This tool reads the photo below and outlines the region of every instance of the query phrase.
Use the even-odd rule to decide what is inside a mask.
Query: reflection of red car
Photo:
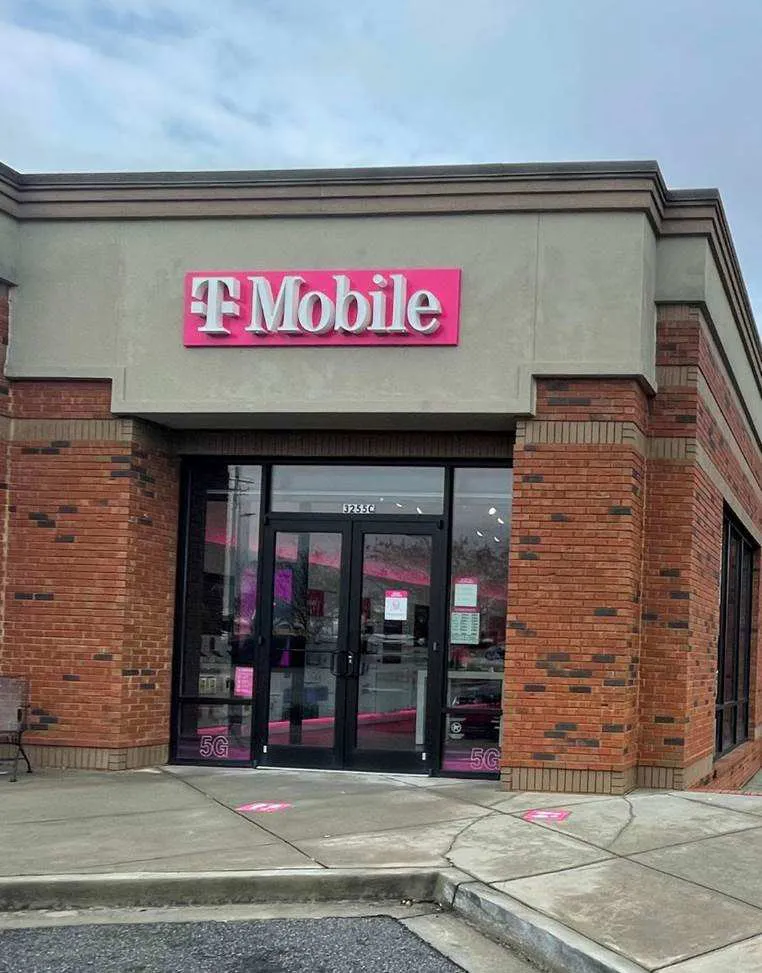
[[[465,687],[454,697],[448,712],[448,735],[449,739],[476,738],[498,740],[501,715],[501,684],[495,680]]]

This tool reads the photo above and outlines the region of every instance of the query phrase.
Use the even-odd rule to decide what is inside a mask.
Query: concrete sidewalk
[[[462,912],[497,923],[510,940],[517,928],[545,926],[590,952],[590,963],[574,969],[667,970],[671,973],[707,973],[711,971],[762,972],[762,797],[704,792],[639,792],[625,797],[505,793],[497,784],[391,775],[277,770],[237,770],[175,767],[113,774],[39,772],[13,783],[0,776],[0,875],[8,877],[152,873],[257,872],[309,873],[351,869],[441,869]],[[525,819],[526,811],[553,808],[569,812],[563,820]],[[240,810],[250,804],[274,805],[273,809]]]

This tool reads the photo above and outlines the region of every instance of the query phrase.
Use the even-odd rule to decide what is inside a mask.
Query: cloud
[[[636,5],[605,0],[232,0],[0,0],[0,131],[4,134],[3,161],[21,170],[220,169],[470,162],[658,158],[670,185],[720,187],[754,298],[762,301],[762,195],[758,187],[762,156],[762,127],[757,120],[760,79],[758,38],[762,33],[762,4],[725,0],[721,8],[712,0],[642,0]]]
[[[387,46],[378,47],[361,15],[342,16],[340,4],[327,4],[325,18],[317,17],[315,4],[287,4],[275,14],[275,5],[215,2],[212,17],[208,3],[188,0],[182,4],[141,0],[77,0],[67,5],[67,18],[60,17],[61,4],[32,4],[10,4],[17,17],[2,24],[2,43],[9,55],[0,78],[0,92],[14,165],[24,169],[239,167],[363,164],[435,156],[446,151],[447,138],[433,139],[425,124],[413,125],[401,120],[397,106],[385,106],[377,85],[386,75],[395,89],[403,72]]]

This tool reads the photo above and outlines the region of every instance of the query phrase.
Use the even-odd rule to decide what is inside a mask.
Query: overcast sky
[[[762,323],[762,0],[0,0],[0,160],[21,171],[236,168],[633,159],[657,159],[671,188],[717,186],[722,193],[758,321]]]

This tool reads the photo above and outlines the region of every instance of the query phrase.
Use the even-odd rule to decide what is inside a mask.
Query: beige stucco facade
[[[454,169],[445,181],[437,170],[399,170],[344,173],[258,174],[194,178],[194,195],[181,177],[90,177],[19,177],[17,186],[5,169],[4,214],[0,214],[0,275],[20,287],[15,290],[7,372],[11,378],[111,378],[114,413],[146,417],[172,426],[363,427],[505,428],[534,410],[533,378],[557,374],[635,376],[655,390],[655,302],[702,301],[708,306],[747,403],[756,403],[754,350],[739,331],[710,244],[713,222],[706,219],[707,203],[718,210],[717,200],[703,197],[700,227],[682,202],[679,226],[669,226],[670,200],[656,168],[645,165],[618,173],[556,169],[545,183],[531,183],[512,167]],[[458,347],[384,348],[184,348],[181,339],[184,273],[194,269],[246,270],[385,267],[459,267],[462,271],[461,329]]]

